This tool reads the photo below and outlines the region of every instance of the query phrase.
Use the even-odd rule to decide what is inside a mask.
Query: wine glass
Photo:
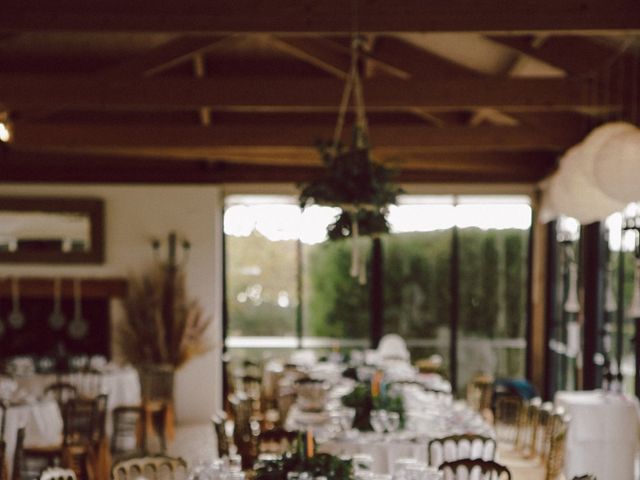
[[[389,433],[393,433],[399,430],[400,426],[400,416],[398,412],[388,411],[384,419],[384,424],[386,429]]]
[[[382,435],[385,431],[386,425],[385,426],[387,412],[383,410],[371,410],[370,415],[370,424],[373,429],[378,435],[378,437],[382,437]]]
[[[340,415],[341,426],[344,432],[347,433],[351,431],[353,426],[353,423],[355,419],[356,412],[355,408],[343,407],[341,410],[341,417]]]

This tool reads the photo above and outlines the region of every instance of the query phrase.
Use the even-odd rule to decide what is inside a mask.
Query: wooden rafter
[[[47,107],[109,110],[126,109],[190,109],[203,107],[265,110],[327,110],[332,111],[337,109],[343,85],[338,79],[265,77],[257,81],[253,78],[242,77],[236,78],[226,77],[202,79],[188,79],[168,77],[140,78],[121,80],[107,79],[96,76],[66,75],[14,75],[0,74],[0,105],[11,109]],[[365,90],[367,109],[396,110],[418,108],[429,110],[462,110],[474,108],[490,107],[507,110],[562,110],[594,107],[585,94],[585,82],[569,79],[499,79],[493,78],[403,81],[398,79],[374,78],[366,82]],[[599,109],[614,109],[619,106],[600,104]]]
[[[319,166],[281,166],[235,163],[217,160],[189,160],[152,157],[144,158],[120,156],[80,155],[41,153],[10,150],[4,153],[0,183],[63,182],[92,183],[184,183],[191,184],[214,183],[271,183],[308,181],[321,175],[323,171]],[[514,163],[507,160],[495,165],[488,161],[493,154],[431,154],[431,165],[426,157],[421,168],[404,168],[399,172],[398,182],[477,182],[500,183],[531,183],[539,180],[555,168],[555,156],[546,152],[532,152],[524,154],[513,154],[510,158],[519,160]],[[483,168],[466,168],[477,163],[489,163]]]
[[[61,3],[55,0],[25,0],[4,5],[0,21],[0,31],[168,31],[201,33],[218,32],[242,32],[351,33],[356,25],[360,31],[374,33],[407,32],[457,32],[461,31],[484,32],[554,32],[607,33],[624,31],[633,32],[640,30],[640,17],[636,0],[612,0],[605,2],[598,0],[524,0],[506,3],[484,0],[475,1],[471,4],[464,0],[434,0],[426,3],[422,0],[397,0],[393,2],[359,2],[356,19],[354,3],[341,0],[275,0],[268,2],[257,0],[222,0],[214,2],[199,0],[178,3],[136,2],[117,0],[96,3],[79,0],[72,0]]]
[[[149,51],[125,60],[122,62],[101,71],[99,75],[119,77],[142,75],[153,75],[188,60],[198,54],[202,54],[217,44],[226,37],[222,36],[194,36],[184,35],[171,40]]]
[[[13,143],[17,146],[47,148],[141,148],[199,150],[208,148],[215,150],[250,148],[274,149],[311,149],[316,140],[332,138],[333,126],[326,124],[291,125],[261,124],[216,125],[210,128],[202,127],[139,125],[112,125],[20,123],[13,126]],[[492,126],[435,128],[426,126],[396,125],[371,125],[371,135],[375,148],[397,151],[450,150],[522,150],[539,149],[562,150],[579,140],[584,131],[567,125],[553,131],[536,130],[522,127],[496,127]]]

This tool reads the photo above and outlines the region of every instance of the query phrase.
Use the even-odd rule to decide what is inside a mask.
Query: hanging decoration
[[[351,276],[359,278],[361,284],[366,282],[365,258],[360,251],[359,236],[372,236],[388,233],[389,226],[386,220],[389,205],[396,203],[397,196],[403,191],[392,182],[395,172],[372,160],[362,86],[359,70],[359,55],[362,44],[361,38],[355,37],[352,43],[351,65],[345,84],[332,143],[320,143],[319,148],[325,170],[322,177],[307,184],[302,184],[299,199],[302,209],[312,204],[338,207],[343,211],[328,228],[328,237],[333,240],[351,237],[352,241],[352,255]],[[346,148],[341,142],[347,111],[353,101],[356,117],[352,132],[351,144]]]
[[[620,68],[616,82],[624,82],[626,73],[623,61],[619,61],[621,55],[631,45],[627,41],[618,54],[611,59],[606,69],[602,72],[603,78],[595,79],[593,93],[594,97],[602,96],[604,105],[610,105],[609,96],[616,92],[620,92],[619,104],[621,112],[628,112],[627,122],[619,118],[596,127],[579,143],[568,150],[560,160],[558,171],[543,185],[544,195],[542,206],[541,219],[546,222],[563,215],[571,216],[583,224],[587,224],[606,219],[609,215],[623,210],[628,203],[640,201],[640,183],[637,178],[640,167],[640,129],[636,126],[638,122],[638,86],[637,69],[638,57],[633,60],[634,69],[630,77],[630,99],[622,94],[623,88],[618,84],[614,89],[611,80],[611,70],[615,65]]]

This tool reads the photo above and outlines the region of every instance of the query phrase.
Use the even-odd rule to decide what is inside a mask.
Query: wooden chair
[[[452,435],[431,440],[428,445],[428,454],[429,464],[437,467],[442,463],[448,461],[449,462],[465,458],[472,459],[493,460],[496,452],[496,443],[494,439],[485,436],[472,434],[463,434],[459,435]]]
[[[258,439],[258,454],[267,453],[281,455],[292,450],[298,434],[294,432],[287,431],[281,428],[260,432]]]
[[[243,468],[250,468],[257,456],[258,448],[259,423],[252,418],[252,400],[242,392],[237,392],[230,398],[230,402],[234,417],[234,443],[242,460]]]
[[[595,476],[591,474],[586,474],[584,475],[576,476],[571,479],[573,480],[597,480]]]
[[[566,414],[558,412],[551,415],[549,428],[550,428],[549,452],[546,463],[546,469],[545,480],[554,480],[560,477],[564,466],[566,438],[570,420]]]
[[[541,406],[538,412],[537,425],[535,433],[534,452],[537,457],[545,463],[548,457],[550,447],[550,443],[552,424],[551,419],[554,412],[554,405],[550,402],[544,402]]]
[[[44,391],[44,395],[52,397],[56,400],[61,407],[68,401],[72,399],[78,398],[78,389],[73,385],[69,383],[65,382],[56,382],[47,386]]]
[[[520,419],[523,409],[523,401],[521,397],[513,395],[499,395],[496,400],[494,422],[497,440],[501,442],[515,447],[517,435],[518,427],[520,423]]]
[[[516,447],[525,458],[532,458],[535,454],[535,446],[538,423],[538,417],[541,404],[542,403],[540,398],[534,398],[525,405],[520,419],[516,441]]]
[[[477,375],[471,380],[467,386],[466,397],[467,402],[471,408],[481,413],[491,409],[492,398],[493,394],[493,377],[486,375]]]
[[[147,456],[132,458],[114,463],[112,469],[111,478],[114,480],[134,480],[141,476],[149,480],[185,480],[187,473],[187,463],[181,458],[177,458],[160,455],[155,456]]]
[[[212,415],[210,419],[213,427],[215,436],[217,440],[217,445],[218,457],[221,458],[229,455],[230,445],[229,439],[226,432],[225,426],[227,419],[227,414],[223,411],[216,414]]]
[[[39,478],[41,480],[77,480],[76,474],[73,470],[69,469],[59,468],[55,467],[51,467],[44,470],[41,474]]]
[[[444,480],[468,479],[472,478],[480,480],[511,480],[511,473],[507,467],[494,461],[487,461],[479,459],[461,459],[455,461],[442,463],[439,467],[439,470],[443,471]]]
[[[116,457],[135,454],[140,455],[146,453],[146,433],[147,428],[146,423],[146,414],[145,409],[141,406],[118,406],[112,412],[112,430],[110,450],[112,455]]]

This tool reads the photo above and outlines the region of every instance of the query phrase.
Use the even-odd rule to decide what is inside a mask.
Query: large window
[[[450,374],[452,363],[456,362],[460,386],[479,371],[501,376],[522,377],[525,372],[526,288],[528,247],[531,212],[527,197],[403,196],[397,206],[391,207],[389,217],[392,233],[381,238],[383,296],[382,333],[400,333],[407,341],[414,360],[437,354],[442,357],[446,374]],[[233,357],[239,358],[285,355],[296,347],[316,348],[320,354],[332,348],[368,348],[371,338],[371,239],[360,239],[362,252],[369,260],[368,281],[364,286],[350,276],[351,241],[327,241],[325,227],[333,221],[337,210],[325,207],[313,207],[301,212],[294,197],[228,196],[225,216],[228,323],[226,345]],[[452,282],[456,282],[459,290],[457,328],[452,329]],[[452,276],[453,247],[457,249],[457,276]],[[452,358],[452,340],[457,346],[457,358]]]

